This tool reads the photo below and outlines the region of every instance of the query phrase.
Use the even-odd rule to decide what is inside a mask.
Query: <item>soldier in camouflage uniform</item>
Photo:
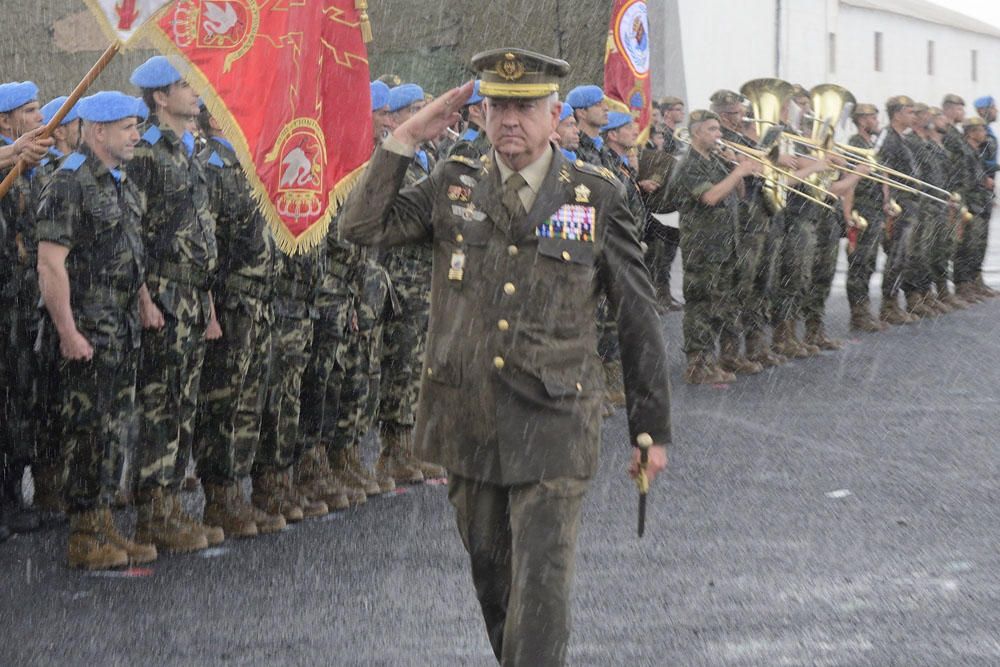
[[[980,151],[987,138],[985,122],[977,116],[965,119],[963,126],[964,141],[963,152],[965,177],[961,194],[973,218],[968,221],[963,221],[954,256],[954,279],[957,293],[960,297],[980,300],[993,297],[997,294],[982,282],[981,270],[987,242],[989,218],[993,204],[994,179],[983,160]]]
[[[466,126],[465,130],[456,142],[449,150],[447,156],[460,155],[477,160],[488,154],[492,148],[483,126],[485,121],[484,97],[478,92],[479,82],[477,81],[472,95],[463,107],[462,114]]]
[[[716,340],[725,332],[735,332],[738,318],[732,292],[735,263],[735,235],[738,212],[738,198],[736,190],[744,178],[760,170],[757,164],[746,159],[730,172],[729,167],[713,151],[721,134],[719,117],[711,111],[695,110],[689,116],[691,149],[675,168],[669,184],[671,198],[680,214],[681,247],[684,272],[684,348],[689,362],[684,377],[688,384],[708,384],[734,381],[736,375],[722,369],[716,362]]]
[[[7,410],[1,427],[4,432],[3,460],[0,464],[0,495],[4,497],[3,504],[18,515],[17,523],[22,530],[30,530],[40,526],[39,517],[33,508],[26,507],[21,496],[21,480],[24,469],[36,459],[39,430],[45,412],[44,405],[39,399],[39,379],[38,356],[33,352],[40,321],[38,307],[37,258],[31,185],[34,170],[26,170],[16,179],[10,191],[0,204],[13,234],[15,260],[10,283],[7,288],[10,300],[9,307],[0,316],[7,321],[4,326],[7,339],[5,364],[8,375],[5,381],[9,388],[6,398]],[[11,145],[22,136],[40,127],[42,118],[37,97],[38,88],[31,82],[5,84],[0,90],[0,143]],[[0,176],[6,177],[6,169]]]
[[[278,531],[286,526],[283,516],[269,513],[246,502],[240,484],[250,474],[258,445],[271,342],[272,313],[271,302],[276,271],[276,245],[265,218],[259,212],[250,187],[232,145],[222,135],[218,123],[203,108],[199,123],[209,143],[198,156],[207,178],[210,210],[214,217],[220,268],[213,289],[215,315],[223,333],[220,339],[208,342],[202,375],[194,447],[199,475],[206,495],[205,522],[222,527],[228,536],[247,537]]]
[[[294,255],[278,254],[274,301],[274,321],[271,343],[271,368],[264,401],[259,450],[253,465],[253,504],[271,514],[280,514],[290,523],[325,515],[330,511],[325,502],[308,498],[293,482],[293,467],[301,456],[299,437],[302,379],[308,362],[317,312],[315,307],[316,293],[325,272],[325,242],[308,251]]]
[[[138,389],[141,405],[139,449],[141,453],[139,479],[137,537],[167,551],[186,552],[204,548],[224,540],[224,531],[185,514],[178,496],[190,456],[206,337],[217,338],[222,332],[210,326],[213,310],[210,289],[216,273],[218,259],[214,220],[210,212],[204,170],[194,154],[194,137],[185,128],[199,112],[198,97],[167,58],[157,55],[136,69],[130,81],[141,89],[147,105],[154,111],[129,167],[144,201],[143,238],[149,260],[145,283],[140,292],[140,311],[146,332],[138,373]]]
[[[932,282],[936,289],[937,299],[953,310],[967,309],[969,303],[951,292],[948,284],[951,268],[951,263],[956,243],[956,231],[960,223],[958,207],[953,205],[947,209],[944,215],[932,229],[932,236],[929,242],[929,266]],[[940,182],[935,182],[939,187],[948,189],[951,179],[947,171],[949,164],[949,153],[942,142],[949,123],[940,108],[931,107],[929,111],[931,120],[928,136],[932,144],[940,172]]]
[[[389,279],[394,297],[392,303],[394,307],[382,325],[381,376],[377,402],[382,448],[376,467],[376,478],[391,478],[395,484],[420,483],[427,477],[441,477],[446,472],[438,466],[420,463],[412,457],[412,433],[415,421],[415,408],[423,362],[430,303],[429,277],[432,269],[432,253],[428,244],[393,248],[386,251],[381,260]],[[391,89],[389,100],[389,109],[396,127],[422,108],[423,97],[418,86],[410,84]],[[405,176],[406,183],[412,185],[427,177],[433,166],[420,158],[419,151],[409,166]],[[453,194],[457,203],[463,194],[457,191]],[[365,434],[362,429],[358,434],[359,439]]]
[[[118,488],[125,422],[133,409],[135,393],[135,369],[140,340],[137,300],[144,270],[144,254],[140,228],[141,207],[139,192],[120,167],[131,158],[139,137],[137,121],[147,113],[142,101],[120,93],[106,92],[81,100],[80,111],[87,124],[85,146],[67,157],[44,190],[38,211],[39,268],[45,303],[58,334],[61,353],[61,415],[64,426],[64,451],[68,474],[65,494],[71,519],[67,561],[72,568],[103,569],[156,560],[156,546],[135,543],[123,537],[115,527],[109,507]]]
[[[608,108],[604,98],[603,90],[597,85],[583,85],[573,89],[567,94],[566,101],[572,108],[580,131],[578,148],[576,149],[577,157],[585,162],[598,166],[602,166],[601,155],[601,150],[603,146],[603,139],[600,134],[601,130],[608,122]]]

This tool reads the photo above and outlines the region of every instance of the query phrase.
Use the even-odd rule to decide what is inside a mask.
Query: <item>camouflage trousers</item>
[[[956,284],[974,281],[981,270],[985,258],[988,239],[989,217],[988,212],[975,215],[973,219],[964,223],[962,238],[956,242],[954,257],[954,275],[953,279]]]
[[[348,341],[343,318],[320,318],[315,324],[310,355],[302,381],[301,402],[308,408],[300,415],[299,444],[301,451],[308,451],[326,441],[335,433],[340,407],[341,384],[343,375],[338,365]],[[345,299],[344,308],[349,309],[349,301]]]
[[[883,227],[883,249],[886,255],[881,289],[884,300],[895,300],[902,285],[903,277],[911,244],[913,226],[910,219],[898,218],[892,225],[891,231],[887,228]]]
[[[760,206],[745,207],[741,205],[742,227],[737,236],[736,262],[734,276],[734,296],[740,328],[745,336],[765,330],[768,323],[768,299],[772,270],[771,260],[773,254],[769,245],[769,218]]]
[[[939,287],[946,287],[950,274],[950,263],[955,251],[956,242],[955,233],[956,221],[946,215],[942,216],[932,228],[930,232],[928,265],[932,284]]]
[[[645,260],[650,273],[651,279],[659,299],[664,302],[669,301],[671,268],[677,253],[679,242],[679,231],[675,228],[664,227],[658,223],[652,221],[651,226],[655,225],[661,228],[654,233],[647,232],[646,236],[647,250],[645,254]]]
[[[921,293],[926,292],[932,286],[931,271],[932,249],[940,228],[946,226],[946,211],[945,207],[934,202],[921,203],[919,217],[913,221],[909,249],[902,279],[903,289],[908,293],[914,292]]]
[[[162,329],[144,331],[137,384],[141,409],[138,450],[139,458],[139,488],[165,487],[176,490],[183,480],[190,459],[202,368],[205,355],[205,329],[207,321],[204,310],[206,295],[193,288],[185,288],[165,282],[159,284],[163,292],[157,295],[157,284],[147,283],[154,299],[164,316],[165,324]]]
[[[816,228],[816,245],[810,282],[807,286],[801,309],[803,318],[807,321],[822,321],[825,311],[825,304],[830,294],[834,278],[839,251],[842,225],[840,217],[841,211],[826,212],[818,217]]]
[[[868,220],[869,227],[858,235],[855,248],[853,252],[848,249],[848,261],[846,287],[848,301],[851,306],[869,303],[870,299],[869,295],[871,278],[875,271],[883,225],[883,213],[874,211],[862,211],[861,214]]]
[[[323,434],[329,453],[356,445],[373,427],[378,417],[379,409],[379,389],[381,382],[381,351],[383,339],[383,328],[380,323],[373,327],[350,333],[338,358],[336,376],[334,382],[339,388],[339,409],[332,430]]]
[[[283,470],[294,464],[302,452],[298,447],[302,382],[308,361],[314,333],[314,321],[309,318],[296,318],[276,316],[272,332],[271,349],[271,371],[268,379],[262,417],[259,449],[253,467],[254,475],[270,470]]]
[[[773,325],[788,320],[796,320],[802,317],[802,305],[807,287],[812,281],[812,273],[816,244],[816,225],[815,214],[807,208],[797,213],[786,210],[773,217],[772,222],[774,275],[771,299],[771,317]]]
[[[194,446],[199,476],[205,481],[221,484],[235,481],[250,474],[258,446],[271,347],[271,324],[264,311],[265,305],[259,304],[258,314],[240,306],[221,308],[217,305],[217,314],[223,334],[220,340],[206,342],[206,354],[202,375]]]
[[[415,422],[415,413],[424,359],[430,303],[430,290],[428,284],[402,284],[394,285],[401,305],[401,313],[390,318],[383,326],[383,344],[381,362],[381,379],[379,393],[379,413],[381,421],[390,425],[413,426]]]
[[[733,288],[735,277],[735,253],[733,247],[719,248],[710,248],[700,244],[688,245],[682,234],[683,291],[685,302],[683,320],[684,352],[715,354],[716,343],[721,336],[739,336],[738,317]]]
[[[60,364],[60,414],[63,427],[63,451],[66,479],[64,492],[70,511],[80,512],[99,507],[109,507],[119,487],[125,442],[127,422],[134,409],[136,370],[138,352],[123,344],[110,348],[97,348],[91,362],[74,362],[63,360]]]

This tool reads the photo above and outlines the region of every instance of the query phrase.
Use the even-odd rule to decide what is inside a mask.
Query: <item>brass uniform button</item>
[[[426,373],[428,377],[434,376],[433,375],[433,369],[431,368],[427,368]]]
[[[455,239],[457,243],[461,243],[464,242],[464,236],[460,233],[456,235]]]
[[[516,288],[513,283],[507,282],[509,283],[504,284],[503,289],[504,293],[509,296],[516,294]]]
[[[564,250],[561,254],[562,259],[567,262],[571,260],[571,256],[569,252]]]
[[[508,331],[510,327],[509,323],[506,319],[502,319],[498,321],[498,329],[503,332]]]
[[[514,256],[518,254],[519,251],[517,246],[515,245],[509,245],[507,249],[507,251],[510,256]]]
[[[499,370],[503,369],[505,362],[503,358],[499,356],[493,358],[493,363],[496,369]]]
[[[581,383],[577,382],[579,383],[576,383],[576,388],[578,392],[582,392],[583,391],[583,387]]]

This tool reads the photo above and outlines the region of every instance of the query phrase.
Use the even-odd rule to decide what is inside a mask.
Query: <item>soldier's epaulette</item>
[[[599,176],[607,180],[613,184],[617,184],[619,181],[611,171],[605,167],[601,166],[596,166],[581,159],[577,159],[574,164],[578,171],[592,175]]]
[[[224,168],[225,164],[221,157],[220,157],[216,151],[213,151],[211,155],[207,161],[207,164],[220,168]]]
[[[460,155],[452,155],[448,157],[448,162],[457,162],[462,164],[471,168],[478,168],[482,165],[479,161]]]
[[[151,125],[142,136],[142,139],[151,145],[155,145],[162,137],[162,134],[156,125]]]
[[[76,171],[86,162],[86,156],[80,153],[75,152],[68,155],[63,161],[60,167],[61,170]]]

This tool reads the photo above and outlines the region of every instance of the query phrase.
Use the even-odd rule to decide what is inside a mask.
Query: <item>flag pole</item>
[[[75,88],[61,107],[43,129],[38,137],[43,139],[49,137],[55,129],[59,127],[65,117],[120,50],[122,45],[120,41],[116,41],[108,48]],[[0,199],[6,196],[15,181],[23,171],[26,164],[24,160],[19,160],[14,166],[0,185]]]

